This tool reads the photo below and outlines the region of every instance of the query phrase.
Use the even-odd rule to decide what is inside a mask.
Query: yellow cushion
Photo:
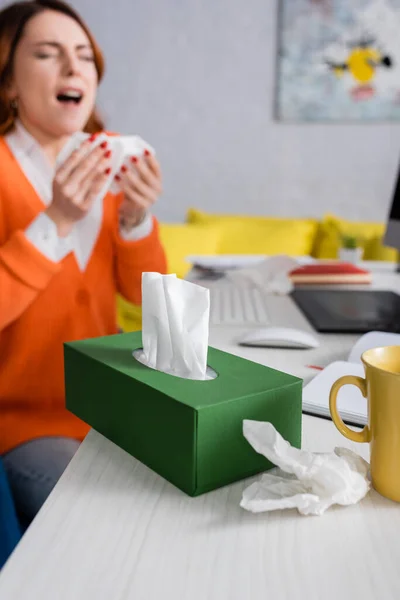
[[[397,249],[390,247],[382,245],[382,235],[380,236],[376,236],[371,238],[366,249],[364,254],[366,260],[386,261],[393,262],[398,262],[399,258],[399,253]]]
[[[291,219],[225,214],[211,214],[191,208],[187,214],[187,221],[192,224],[196,223],[206,225],[218,225],[221,231],[221,236],[218,250],[218,254],[262,254],[271,255],[283,253],[294,256],[311,254],[313,249],[318,225],[316,220],[310,219]]]
[[[160,237],[166,253],[168,269],[168,273],[174,273],[181,278],[185,277],[191,267],[185,260],[185,256],[198,254],[203,255],[212,255],[217,253],[218,245],[220,236],[220,232],[217,227],[200,224],[176,224],[160,223]]]
[[[117,298],[117,319],[118,327],[125,332],[129,332],[141,330],[142,326],[142,313],[141,306],[134,305],[125,300],[122,296],[118,295]]]
[[[217,253],[217,248],[220,235],[219,229],[212,226],[192,224],[174,224],[160,223],[159,227],[160,237],[166,253],[168,268],[168,273],[175,273],[179,278],[184,278],[192,266],[185,261],[185,257],[191,254],[212,255]],[[122,297],[118,295],[117,300],[117,318],[118,326],[125,332],[140,330],[142,325],[142,314],[141,307],[130,303]]]
[[[341,240],[342,236],[350,236],[358,238],[360,246],[364,247],[364,252],[363,256],[364,260],[380,260],[397,261],[398,252],[395,249],[383,246],[382,240],[385,230],[385,224],[381,223],[361,222],[356,222],[344,220],[329,214],[325,216],[320,225],[317,237],[315,252],[315,256],[322,259],[337,258],[341,244]]]

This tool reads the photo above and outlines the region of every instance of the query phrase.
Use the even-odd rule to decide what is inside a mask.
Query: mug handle
[[[367,398],[367,384],[365,379],[357,376],[349,375],[348,376],[344,376],[338,379],[333,385],[330,392],[329,403],[330,411],[333,422],[342,435],[355,442],[364,443],[370,441],[370,431],[368,426],[366,426],[359,432],[354,431],[345,425],[337,410],[337,395],[340,389],[343,385],[352,384],[359,388],[364,398]]]

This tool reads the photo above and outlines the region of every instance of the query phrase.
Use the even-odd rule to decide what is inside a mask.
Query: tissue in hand
[[[206,375],[209,328],[209,309],[210,305],[209,290],[198,285],[179,279],[174,275],[163,275],[151,272],[145,272],[142,276],[142,331],[143,351],[135,352],[135,357],[141,362],[151,368],[187,379],[204,380],[210,378]]]
[[[116,195],[120,190],[120,184],[115,180],[115,176],[119,171],[124,163],[127,163],[130,157],[143,155],[145,150],[149,151],[151,154],[155,154],[155,150],[139,136],[126,136],[108,135],[104,132],[97,135],[92,144],[88,146],[86,154],[104,142],[107,142],[107,148],[111,150],[110,165],[110,173],[105,183],[104,188],[99,195],[102,196],[109,190]],[[56,164],[56,168],[66,161],[74,150],[78,149],[81,145],[90,135],[83,132],[75,132],[69,139],[62,149],[57,158]]]
[[[348,505],[355,504],[369,492],[370,484],[367,476],[369,464],[351,450],[337,447],[333,453],[314,453],[294,448],[279,434],[271,423],[246,420],[243,423],[243,434],[254,449],[280,468],[275,473],[271,472],[263,475],[260,481],[254,483],[244,490],[241,505],[244,509],[254,512],[259,512],[290,508],[297,508],[302,515],[321,515],[333,504]]]

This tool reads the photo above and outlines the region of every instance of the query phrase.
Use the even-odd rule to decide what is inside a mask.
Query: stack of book
[[[290,272],[290,279],[296,285],[320,285],[357,284],[370,284],[372,280],[371,273],[367,270],[350,263],[340,262],[328,262],[324,263],[304,265]]]

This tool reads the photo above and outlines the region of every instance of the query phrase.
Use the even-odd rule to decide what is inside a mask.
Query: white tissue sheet
[[[119,172],[123,164],[128,164],[131,157],[134,156],[138,157],[143,155],[144,151],[147,150],[154,155],[156,151],[152,147],[139,136],[109,136],[104,133],[100,133],[91,144],[88,148],[86,154],[98,146],[103,142],[107,141],[107,149],[111,150],[110,165],[111,171],[106,181],[102,192],[102,196],[109,191],[115,194],[120,193],[120,186],[118,182],[114,180],[115,175]],[[71,136],[58,155],[56,163],[56,168],[66,160],[74,150],[78,149],[82,142],[86,140],[90,135],[83,132],[77,132]]]
[[[143,351],[142,356],[137,357],[141,362],[151,368],[184,378],[199,380],[210,379],[207,375],[207,362],[209,327],[209,313],[210,305],[209,290],[203,287],[178,278],[174,275],[162,275],[158,273],[147,272],[142,274],[142,333]]]
[[[333,504],[348,505],[355,504],[367,494],[370,488],[370,483],[367,477],[369,466],[365,460],[350,450],[336,447],[333,453],[314,453],[292,447],[276,430],[271,423],[246,420],[243,423],[243,434],[252,447],[279,468],[263,475],[261,479],[244,490],[240,507],[255,513],[290,508],[296,508],[301,515],[321,515]]]
[[[293,289],[293,285],[289,277],[290,272],[299,266],[297,261],[285,255],[276,256],[268,258],[263,261],[251,266],[245,268],[228,271],[225,276],[236,284],[241,285],[251,284],[261,289],[265,292],[282,295],[288,295]]]

